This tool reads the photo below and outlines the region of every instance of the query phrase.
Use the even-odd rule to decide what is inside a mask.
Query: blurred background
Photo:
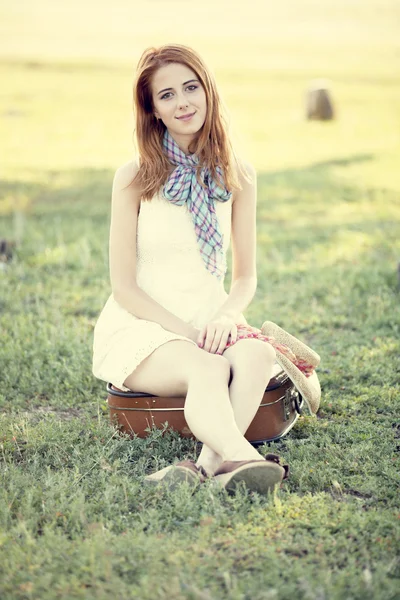
[[[145,47],[171,42],[189,44],[202,55],[215,75],[222,95],[231,113],[233,131],[242,153],[262,171],[305,166],[313,162],[358,156],[359,160],[334,167],[339,174],[356,179],[361,173],[365,184],[400,188],[399,148],[400,124],[400,5],[397,0],[251,0],[247,2],[220,0],[196,2],[189,0],[69,0],[3,0],[0,5],[0,67],[1,71],[0,136],[3,149],[1,164],[6,176],[33,177],[33,171],[71,168],[113,168],[132,157],[131,83],[137,61]],[[328,123],[306,122],[304,98],[310,82],[316,78],[328,79],[337,112],[336,121]],[[360,163],[361,155],[369,162],[365,173]]]

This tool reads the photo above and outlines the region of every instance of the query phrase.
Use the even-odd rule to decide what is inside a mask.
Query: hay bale
[[[15,247],[16,245],[14,241],[12,241],[4,239],[0,239],[0,263],[5,263],[11,261]]]
[[[308,120],[332,120],[334,117],[334,111],[332,98],[328,83],[324,80],[317,80],[312,82],[307,92],[306,99],[306,116]]]

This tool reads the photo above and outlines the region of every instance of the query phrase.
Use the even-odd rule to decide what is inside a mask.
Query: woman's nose
[[[178,99],[178,107],[180,108],[184,108],[188,107],[188,103],[187,99],[183,96],[179,96]]]

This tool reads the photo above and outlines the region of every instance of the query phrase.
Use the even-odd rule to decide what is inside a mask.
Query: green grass
[[[18,240],[16,255],[0,272],[0,596],[2,600],[93,598],[228,600],[394,600],[400,597],[399,409],[400,289],[397,268],[400,257],[400,110],[398,7],[396,1],[368,2],[255,2],[253,7],[214,2],[214,20],[197,4],[192,30],[183,29],[182,2],[143,2],[135,12],[128,2],[99,3],[95,20],[88,6],[62,6],[42,0],[33,5],[21,1],[0,8],[0,71],[3,84],[0,96],[0,136],[5,149],[0,188],[0,237]],[[214,68],[243,150],[259,171],[258,230],[258,291],[245,316],[256,326],[270,318],[314,347],[321,356],[322,404],[316,419],[304,415],[285,439],[260,449],[279,453],[291,468],[291,476],[276,496],[266,499],[241,491],[233,498],[204,484],[193,494],[184,486],[176,492],[143,488],[144,475],[185,456],[197,456],[197,445],[171,432],[153,432],[144,440],[122,437],[109,425],[104,384],[91,376],[91,346],[93,325],[109,293],[108,240],[111,183],[115,168],[131,156],[130,90],[133,65],[144,46],[174,39],[198,48]],[[332,123],[306,123],[302,99],[310,78],[329,76],[339,117]]]

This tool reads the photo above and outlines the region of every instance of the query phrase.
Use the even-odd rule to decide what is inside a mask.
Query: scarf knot
[[[225,202],[230,200],[232,193],[212,179],[209,168],[205,167],[200,169],[200,178],[205,187],[200,184],[196,175],[198,169],[199,159],[195,154],[187,155],[181,150],[167,129],[164,135],[163,146],[169,159],[176,167],[164,185],[163,190],[164,197],[175,205],[186,205],[191,215],[201,256],[207,269],[219,279],[223,279],[226,271],[223,248],[223,234],[220,229],[215,209],[215,201]],[[221,167],[217,167],[217,176],[223,180]]]

